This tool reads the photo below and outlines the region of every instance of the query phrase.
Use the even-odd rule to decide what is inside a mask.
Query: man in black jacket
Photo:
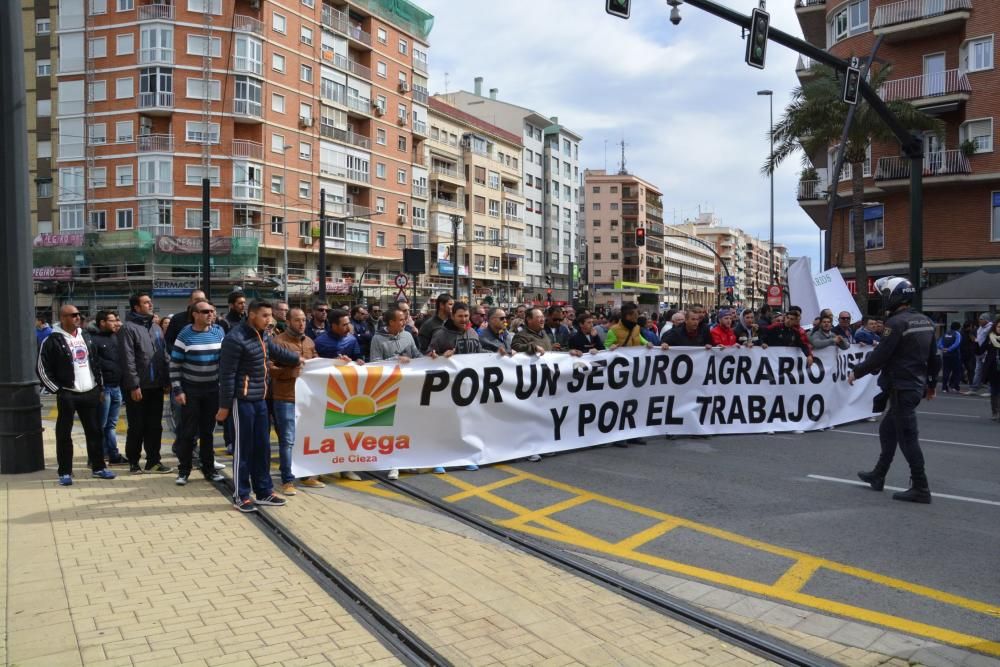
[[[96,317],[99,332],[92,338],[103,379],[103,399],[99,411],[99,425],[103,434],[103,449],[107,462],[112,465],[127,465],[127,459],[121,455],[117,446],[116,429],[122,402],[121,385],[121,365],[119,361],[117,332],[122,327],[116,312],[112,310],[101,310]]]
[[[240,290],[235,290],[229,294],[228,299],[229,309],[224,318],[222,318],[217,322],[224,330],[227,334],[233,328],[245,320],[246,316],[246,308],[247,300],[245,294]]]
[[[427,353],[429,349],[431,340],[437,330],[443,327],[445,323],[451,318],[452,309],[455,304],[453,297],[448,293],[440,293],[435,301],[436,307],[436,311],[434,315],[426,319],[420,326],[417,343],[422,353]]]
[[[60,322],[39,348],[37,368],[39,378],[47,389],[57,396],[56,448],[59,482],[62,487],[72,485],[73,445],[71,435],[74,412],[78,415],[85,432],[89,464],[94,478],[113,479],[117,476],[106,468],[103,452],[103,441],[98,419],[98,412],[102,398],[102,377],[100,365],[92,339],[80,326],[80,313],[76,306],[67,303],[61,307],[59,313]]]
[[[204,290],[196,289],[189,294],[188,306],[185,310],[175,313],[171,319],[166,332],[164,336],[166,349],[166,353],[169,357],[175,340],[180,332],[185,326],[192,323],[192,319],[189,313],[191,305],[201,300],[205,300],[206,296]]]
[[[169,374],[163,334],[158,326],[152,325],[153,303],[149,294],[139,292],[129,298],[130,310],[123,326],[118,333],[120,358],[122,366],[122,386],[128,424],[126,439],[126,456],[129,461],[130,473],[136,474],[144,472],[139,465],[140,457],[144,449],[146,455],[145,472],[168,474],[174,470],[162,464],[160,453],[161,446],[164,393],[169,386]]]
[[[257,510],[256,505],[282,506],[286,503],[284,498],[274,493],[270,472],[270,426],[267,402],[270,381],[268,367],[269,361],[281,366],[295,366],[301,363],[299,355],[275,343],[264,334],[271,320],[272,307],[269,301],[255,300],[250,304],[247,320],[234,327],[223,341],[219,365],[219,409],[216,415],[216,422],[224,421],[232,410],[237,434],[234,453],[236,476],[235,507],[242,512],[253,512]],[[257,500],[250,499],[252,490]]]

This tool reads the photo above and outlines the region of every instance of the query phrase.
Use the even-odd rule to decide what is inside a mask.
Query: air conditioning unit
[[[407,118],[402,116],[398,116],[397,121],[398,125],[403,126],[407,125]]]
[[[399,91],[402,93],[408,93],[410,89],[408,83],[400,81],[399,86]]]
[[[407,216],[405,215],[398,215],[397,218],[397,223],[400,224],[405,224],[407,220]]]
[[[380,106],[376,105],[374,108],[375,115],[380,117],[385,115],[385,110]]]
[[[303,116],[299,118],[300,126],[304,128],[308,128],[312,127],[313,123],[313,117]]]
[[[302,236],[301,238],[303,246],[312,246],[314,240],[312,236]]]

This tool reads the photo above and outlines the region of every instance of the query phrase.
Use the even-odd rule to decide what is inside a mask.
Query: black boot
[[[867,472],[863,471],[856,473],[860,480],[870,485],[871,488],[876,491],[882,491],[884,487],[885,473],[880,471],[876,466],[876,468]]]
[[[893,494],[893,499],[907,502],[911,502],[925,504],[930,504],[932,500],[927,480],[925,475],[915,475],[911,477],[911,485],[909,489],[905,491],[899,492]]]

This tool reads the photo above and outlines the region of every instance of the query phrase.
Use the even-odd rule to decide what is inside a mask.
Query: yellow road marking
[[[799,560],[794,564],[774,583],[774,587],[780,589],[795,592],[800,591],[808,581],[822,565],[822,561],[814,558],[804,558]]]
[[[481,486],[476,486],[469,484],[462,485],[454,484],[465,491],[445,497],[444,501],[453,503],[473,497],[477,496],[481,496],[491,491],[518,483],[525,478],[515,474],[514,476],[497,481]],[[453,481],[448,475],[444,476],[450,478],[445,481]]]
[[[562,501],[537,510],[530,511],[517,517],[499,522],[502,525],[509,527],[518,527],[522,524],[534,521],[548,516],[589,502],[592,499],[586,495],[580,495]]]
[[[632,551],[649,542],[656,539],[680,525],[675,521],[663,521],[620,541],[612,546],[613,548],[625,551]]]

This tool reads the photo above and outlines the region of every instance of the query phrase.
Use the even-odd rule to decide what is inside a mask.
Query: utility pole
[[[461,221],[461,217],[456,215],[452,215],[451,220],[453,227],[452,265],[453,275],[453,292],[452,296],[454,300],[458,301],[459,292],[458,263],[459,259],[458,252],[458,229]]]
[[[211,180],[207,177],[202,179],[202,274],[201,289],[205,293],[205,297],[211,301],[211,263],[210,252],[211,230],[210,192]]]
[[[327,298],[326,288],[326,205],[325,188],[320,190],[320,210],[319,214],[320,230],[320,236],[318,266],[318,300],[325,303]]]
[[[0,307],[10,316],[0,319],[0,340],[4,341],[4,353],[0,356],[0,474],[28,473],[44,469],[41,416],[41,407],[35,374],[36,345],[32,327],[34,321],[25,314],[34,310],[32,282],[32,252],[29,210],[28,158],[26,116],[27,99],[24,75],[24,51],[21,3],[6,2],[0,15],[0,54],[6,65],[0,68],[0,140],[5,149],[0,164],[0,237],[4,245],[6,257],[0,268],[4,289],[0,291]]]
[[[769,170],[770,190],[770,234],[769,238],[770,248],[769,255],[770,261],[769,268],[769,272],[771,284],[776,284],[774,265],[774,172],[773,167]],[[757,96],[767,96],[769,100],[769,133],[770,147],[769,162],[773,161],[774,153],[774,134],[773,111],[773,90],[762,90],[757,92]]]

